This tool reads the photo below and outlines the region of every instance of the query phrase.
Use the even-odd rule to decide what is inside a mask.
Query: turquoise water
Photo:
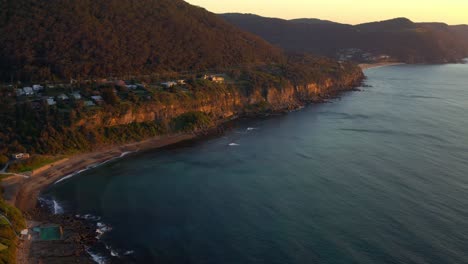
[[[161,150],[137,154],[105,165],[54,185],[43,196],[57,200],[66,212],[99,216],[99,221],[113,227],[101,239],[117,257],[113,257],[102,247],[95,247],[95,252],[105,255],[108,262],[141,263],[191,263],[195,264],[306,263],[341,264],[358,263],[430,263],[439,264],[468,263],[468,65],[418,66],[403,65],[367,70],[369,87],[360,92],[347,93],[333,103],[310,106],[300,111],[263,120],[241,121],[223,135]]]

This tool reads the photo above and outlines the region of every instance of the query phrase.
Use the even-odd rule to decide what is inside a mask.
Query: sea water
[[[52,186],[43,194],[58,202],[65,212],[83,215],[90,214],[100,218],[100,223],[111,229],[100,237],[105,246],[100,254],[106,256],[105,262],[144,263],[241,264],[266,263],[270,264],[301,263],[345,264],[356,263],[394,263],[443,264],[468,263],[468,65],[409,66],[409,64],[366,70],[368,87],[359,92],[348,93],[330,103],[310,106],[300,111],[268,119],[241,121],[225,134],[213,138],[190,142],[174,147],[137,154],[82,173]]]

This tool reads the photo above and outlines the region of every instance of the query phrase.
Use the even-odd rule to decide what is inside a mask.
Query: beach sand
[[[157,137],[140,142],[127,144],[121,146],[111,147],[89,153],[79,154],[57,162],[52,166],[48,165],[48,168],[39,170],[39,173],[34,173],[27,178],[20,175],[11,176],[3,180],[3,187],[5,191],[5,199],[14,205],[27,215],[33,212],[37,205],[39,195],[42,190],[65,176],[87,168],[92,165],[96,165],[114,158],[119,158],[124,152],[133,152],[159,148],[194,138],[196,134],[182,134],[178,135]]]

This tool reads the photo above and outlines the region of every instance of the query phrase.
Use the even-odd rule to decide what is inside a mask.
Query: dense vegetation
[[[246,33],[227,23],[215,15],[197,7],[192,6],[181,0],[79,0],[50,0],[46,1],[24,0],[1,0],[0,5],[0,42],[3,46],[0,50],[0,73],[3,80],[26,80],[83,79],[97,77],[140,75],[157,72],[174,71],[196,71],[202,69],[214,69],[234,67],[239,65],[263,63],[281,60],[281,52],[256,36]]]
[[[16,208],[6,203],[0,195],[0,250],[0,264],[9,264],[16,263],[16,253],[18,238],[17,236],[26,225],[23,217],[20,211]],[[8,221],[4,218],[5,216],[8,220]]]
[[[174,132],[189,132],[208,129],[222,119],[225,111],[235,111],[242,114],[247,103],[242,101],[257,93],[265,97],[270,88],[279,89],[293,85],[304,85],[309,83],[324,84],[331,79],[338,84],[349,84],[345,78],[359,79],[362,73],[359,68],[351,64],[341,64],[328,59],[300,55],[291,57],[283,64],[275,64],[233,69],[226,72],[226,83],[217,83],[192,76],[185,76],[186,84],[167,88],[162,87],[159,83],[145,84],[135,90],[129,90],[112,82],[107,84],[79,84],[62,87],[48,88],[39,96],[14,96],[14,88],[8,87],[0,88],[0,141],[0,156],[8,156],[14,153],[46,154],[71,154],[95,149],[102,146],[125,143]],[[57,105],[48,105],[44,99],[54,94],[69,94],[79,92],[83,98],[79,100],[71,98],[67,101],[57,100]],[[10,168],[16,171],[24,171],[42,162],[43,158],[22,164],[12,164]],[[92,95],[103,95],[104,102],[93,106],[85,106],[84,102]],[[138,113],[150,116],[140,121],[133,115]],[[233,100],[240,100],[236,106],[228,105]],[[128,121],[117,121],[126,120],[126,116],[130,116]]]
[[[413,63],[450,62],[457,61],[468,56],[468,31],[466,26],[450,26],[440,23],[414,23],[408,19],[402,18],[385,21],[363,24],[355,26],[311,19],[287,20],[263,17],[247,14],[225,14],[221,17],[243,29],[258,35],[270,42],[289,51],[302,52],[309,52],[338,58],[349,49],[358,49],[365,53],[371,53],[377,55],[385,54],[391,56],[394,60]]]

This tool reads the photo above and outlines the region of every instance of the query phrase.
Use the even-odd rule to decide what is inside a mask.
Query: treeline
[[[26,227],[25,221],[23,217],[21,212],[16,208],[8,204],[2,197],[0,194],[0,250],[0,264],[9,264],[16,263],[17,249],[18,241],[18,237],[22,229]]]
[[[256,36],[242,31],[203,9],[192,6],[181,0],[80,0],[50,0],[46,1],[24,0],[2,0],[0,4],[0,42],[3,46],[0,50],[0,76],[3,81],[15,80],[30,81],[34,80],[81,79],[115,76],[140,75],[158,72],[191,71],[236,67],[242,65],[275,62],[282,60],[282,55],[280,51]]]

